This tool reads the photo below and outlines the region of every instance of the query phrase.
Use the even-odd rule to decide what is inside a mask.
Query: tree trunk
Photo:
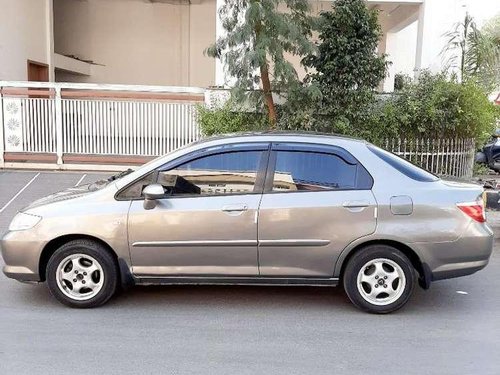
[[[269,126],[270,130],[276,129],[276,111],[274,101],[272,95],[271,85],[269,75],[269,70],[268,63],[265,59],[260,65],[260,73],[265,104],[268,110]],[[254,28],[256,43],[260,40],[260,36],[262,28],[262,23],[263,22],[259,21],[255,24]],[[256,2],[260,2],[259,0]]]
[[[271,86],[269,77],[268,64],[266,63],[260,66],[260,70],[263,92],[266,106],[268,110],[268,113],[270,129],[276,129],[276,111],[274,102],[272,94]]]

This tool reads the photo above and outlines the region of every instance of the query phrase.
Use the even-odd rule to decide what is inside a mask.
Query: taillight
[[[458,203],[457,207],[468,216],[474,220],[478,222],[482,223],[486,221],[484,206],[484,202],[481,194],[476,201],[472,202]]]

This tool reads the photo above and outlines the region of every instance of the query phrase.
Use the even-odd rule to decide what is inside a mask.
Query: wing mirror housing
[[[163,186],[159,184],[150,184],[143,189],[144,201],[144,209],[148,210],[152,209],[156,207],[157,199],[161,199],[165,196],[165,192]]]

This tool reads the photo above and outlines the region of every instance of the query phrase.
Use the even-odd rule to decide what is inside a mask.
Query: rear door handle
[[[369,206],[371,204],[367,201],[361,200],[355,200],[351,201],[347,201],[342,204],[343,207],[347,209],[357,209],[361,210],[364,208]]]
[[[222,211],[230,213],[233,212],[241,212],[246,211],[248,210],[248,206],[245,204],[235,204],[233,205],[226,205],[222,207]]]

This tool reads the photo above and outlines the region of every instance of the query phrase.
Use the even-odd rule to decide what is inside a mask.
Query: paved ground
[[[0,374],[125,374],[130,373],[153,374],[470,374],[500,374],[500,245],[497,245],[489,267],[473,276],[434,283],[429,291],[417,290],[407,307],[393,315],[375,316],[359,312],[352,307],[340,288],[263,287],[138,287],[116,298],[102,308],[91,310],[75,310],[64,307],[51,298],[45,285],[24,285],[0,275]],[[16,211],[31,201],[54,191],[77,184],[84,173],[42,173],[12,201],[14,197],[38,172],[0,172],[0,233],[4,232]],[[103,176],[87,174],[84,183]]]

